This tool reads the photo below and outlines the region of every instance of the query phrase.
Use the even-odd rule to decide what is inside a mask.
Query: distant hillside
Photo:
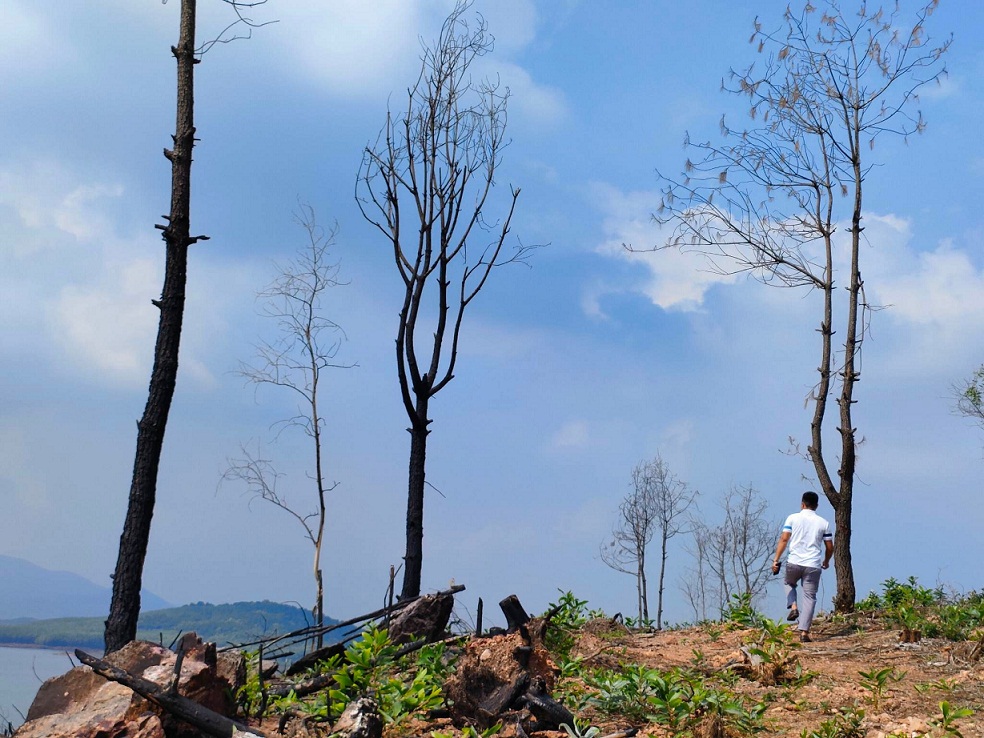
[[[39,619],[95,616],[104,617],[108,613],[111,596],[111,589],[96,584],[78,575],[69,572],[48,570],[22,559],[0,555],[0,579],[3,595],[0,599],[0,620],[11,620],[21,618],[35,618]],[[170,604],[151,592],[143,591],[142,596],[142,609],[149,611],[170,607]]]
[[[282,634],[303,628],[310,624],[310,613],[296,606],[263,601],[216,605],[202,602],[184,606],[142,613],[138,623],[138,638],[169,645],[179,633],[193,631],[205,640],[214,642],[221,646],[233,643],[244,643],[266,636]],[[24,622],[0,623],[0,643],[34,645],[50,647],[79,647],[97,649],[103,648],[104,616],[84,618],[62,618]],[[326,617],[326,624],[336,622]]]

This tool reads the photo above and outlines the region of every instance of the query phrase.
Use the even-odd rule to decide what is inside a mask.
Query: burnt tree
[[[166,225],[157,226],[166,244],[166,262],[164,283],[161,298],[153,301],[161,312],[147,403],[138,427],[136,452],[128,505],[113,582],[113,591],[109,615],[105,623],[105,653],[116,651],[136,637],[143,569],[154,510],[158,472],[166,426],[175,388],[185,299],[188,246],[206,237],[190,237],[190,196],[192,151],[195,141],[193,84],[194,80],[196,0],[182,0],[179,41],[171,50],[177,61],[177,117],[172,149],[163,151],[172,166],[171,206]]]
[[[488,221],[485,211],[505,145],[507,91],[490,82],[472,82],[470,65],[492,49],[492,40],[480,16],[473,25],[464,17],[472,3],[459,0],[443,25],[435,45],[424,48],[420,75],[409,91],[405,111],[389,114],[375,145],[366,148],[357,181],[357,200],[364,217],[381,232],[390,246],[404,289],[395,346],[401,397],[409,420],[410,446],[406,524],[406,548],[402,599],[420,594],[427,441],[430,430],[430,401],[454,379],[463,317],[495,267],[522,260],[529,249],[521,245],[506,255],[503,250],[520,189],[511,188],[501,221]]]

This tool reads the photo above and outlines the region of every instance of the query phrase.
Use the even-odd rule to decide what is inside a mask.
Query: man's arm
[[[829,566],[829,562],[833,555],[834,551],[832,540],[828,538],[824,540],[825,548],[825,557],[822,566],[823,569],[827,569]]]
[[[791,537],[791,531],[783,531],[780,536],[777,545],[777,547],[773,562],[772,568],[773,574],[778,573],[780,566],[780,559],[787,546],[788,542]]]

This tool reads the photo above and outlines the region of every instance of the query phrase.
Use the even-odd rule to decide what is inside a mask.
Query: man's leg
[[[802,586],[804,597],[804,601],[803,606],[800,610],[800,615],[798,623],[798,629],[803,632],[808,632],[812,624],[816,605],[816,598],[822,571],[820,568],[804,568],[802,579]]]
[[[786,562],[784,578],[784,587],[787,599],[787,609],[793,610],[797,610],[797,585],[804,571],[804,567]]]

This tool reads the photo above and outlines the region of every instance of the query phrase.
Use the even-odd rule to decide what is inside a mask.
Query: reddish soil
[[[957,734],[943,732],[931,722],[940,716],[940,702],[945,700],[955,707],[971,707],[977,714],[959,720],[957,727],[964,738],[984,738],[984,660],[975,660],[976,641],[957,643],[928,638],[914,644],[900,644],[900,634],[860,615],[848,621],[819,620],[814,623],[813,642],[795,645],[793,652],[807,678],[766,687],[754,678],[741,647],[754,641],[759,631],[748,629],[727,629],[724,625],[647,633],[615,631],[599,622],[590,623],[580,632],[573,654],[582,657],[586,666],[617,669],[624,664],[639,664],[664,671],[677,667],[696,668],[711,677],[731,669],[743,675],[729,681],[729,687],[743,698],[748,706],[764,700],[770,701],[759,735],[800,737],[804,730],[815,730],[840,711],[860,708],[866,713],[860,734],[849,738],[885,738],[889,736],[948,738]],[[639,736],[669,738],[672,734],[660,725],[641,725],[586,709],[575,711],[578,718],[601,728],[600,737],[631,726],[639,728]],[[384,738],[407,738],[412,735],[430,738],[435,732],[457,738],[463,734],[447,720],[413,720],[385,728]],[[859,672],[890,668],[905,676],[887,687],[877,706],[872,703],[871,692],[862,687]],[[530,738],[568,738],[566,731],[537,732]],[[513,738],[516,734],[514,726],[505,725],[498,738]],[[263,725],[274,736],[276,727],[268,722]]]
[[[815,674],[804,685],[763,686],[749,677],[738,680],[733,689],[752,705],[770,694],[776,698],[765,714],[766,729],[760,735],[799,737],[804,729],[813,730],[840,710],[858,707],[865,711],[864,736],[878,738],[897,731],[907,736],[933,734],[930,721],[940,716],[939,702],[945,700],[955,707],[971,707],[978,713],[957,723],[964,738],[984,737],[984,663],[970,660],[977,641],[958,643],[926,638],[915,644],[901,644],[898,631],[886,631],[883,625],[860,617],[848,623],[818,620],[814,624],[813,641],[796,648],[796,655],[804,671]],[[599,666],[610,667],[618,663],[636,663],[659,669],[695,666],[695,651],[702,652],[704,669],[709,673],[746,660],[740,646],[755,639],[755,630],[725,630],[721,627],[715,629],[699,628],[617,636],[584,634],[576,652]],[[871,702],[871,692],[862,687],[859,672],[891,667],[906,676],[888,687],[876,708]],[[626,724],[592,716],[605,734]],[[667,735],[653,725],[640,731],[645,735]]]

